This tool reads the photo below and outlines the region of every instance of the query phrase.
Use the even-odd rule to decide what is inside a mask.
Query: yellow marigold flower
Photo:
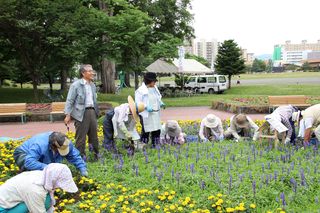
[[[115,211],[114,207],[113,209],[112,207],[110,210],[111,213],[114,213]]]
[[[172,200],[173,198],[174,197],[170,195],[169,197],[168,195],[168,200]]]
[[[100,210],[95,210],[95,213],[100,213]]]
[[[250,208],[254,208],[252,209],[256,208],[256,205],[255,204],[250,204]]]
[[[170,210],[175,210],[176,206],[175,208],[175,205],[170,205],[169,209],[170,207]]]
[[[234,212],[236,210],[233,208],[226,208],[226,211],[229,212]]]
[[[145,202],[141,202],[140,205],[141,206],[145,206]]]
[[[223,196],[220,192],[219,194],[218,192],[217,197],[222,197]]]
[[[157,205],[156,204],[155,209],[159,210],[161,208],[159,207],[161,206]]]
[[[280,213],[285,213],[285,211],[283,210],[281,210]]]
[[[183,211],[183,207],[179,206],[178,209],[178,211]]]
[[[171,196],[172,195],[175,195],[177,193],[174,191],[170,191]]]
[[[243,206],[239,206],[239,211],[245,211],[247,209]]]
[[[106,205],[105,203],[100,206],[101,209],[105,209],[107,207],[107,203]]]
[[[169,192],[164,192],[164,195],[167,196],[169,195]]]
[[[219,207],[218,205],[217,210],[221,210],[222,209],[220,205]]]
[[[189,207],[192,208],[194,207],[194,204],[190,203],[192,204],[189,204]]]

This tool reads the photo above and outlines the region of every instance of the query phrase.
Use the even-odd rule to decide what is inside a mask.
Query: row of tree
[[[190,11],[190,0],[50,0],[0,0],[0,42],[2,49],[0,53],[0,83],[5,79],[11,79],[18,83],[32,81],[35,99],[38,100],[38,94],[37,87],[44,78],[51,86],[55,79],[60,79],[62,91],[66,89],[66,81],[68,77],[73,77],[73,68],[80,63],[91,63],[97,71],[101,73],[102,93],[113,93],[115,89],[115,78],[116,68],[128,73],[133,72],[135,76],[135,81],[137,86],[139,72],[151,62],[159,58],[172,58],[177,56],[176,47],[182,44],[183,40],[187,40],[194,36],[191,24],[193,17]]]

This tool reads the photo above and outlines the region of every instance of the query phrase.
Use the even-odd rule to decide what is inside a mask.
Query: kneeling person
[[[176,120],[168,120],[167,122],[162,125],[160,137],[160,143],[163,144],[173,144],[171,145],[178,144],[183,144],[185,141],[184,137],[184,133],[182,132],[181,128]]]
[[[27,140],[20,146],[16,148],[14,152],[14,156],[15,162],[21,171],[42,170],[50,163],[61,163],[64,157],[65,158],[78,169],[80,170],[81,175],[86,176],[88,175],[86,164],[81,157],[79,152],[70,141],[65,134],[58,132],[46,132],[34,136]]]
[[[224,134],[221,119],[218,117],[212,114],[208,114],[201,122],[200,126],[199,135],[201,140],[204,141],[209,141],[207,140],[214,141],[220,141],[224,139]]]
[[[258,139],[259,131],[258,132],[259,127],[253,122],[251,118],[244,114],[239,114],[232,116],[230,119],[230,126],[225,133],[225,138],[228,139],[236,139],[234,140],[238,141],[242,140],[244,136],[245,137],[252,138],[253,142],[254,141]]]
[[[111,151],[116,149],[114,141],[115,138],[120,139],[128,140],[130,142],[130,146],[133,142],[137,147],[140,137],[136,129],[136,124],[139,120],[138,113],[144,111],[144,104],[140,103],[136,105],[132,97],[128,95],[128,103],[122,104],[114,109],[107,112],[105,116],[103,124],[104,144],[105,148]]]

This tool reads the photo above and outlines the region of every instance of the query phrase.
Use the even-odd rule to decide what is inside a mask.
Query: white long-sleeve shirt
[[[22,202],[26,202],[25,203],[29,211],[33,213],[42,213],[46,212],[45,205],[45,201],[48,191],[44,189],[43,185],[38,184],[39,180],[43,175],[43,171],[34,170],[34,171],[24,172],[15,176],[8,180],[2,185],[0,187],[0,207],[5,209],[9,209],[17,205]]]
[[[227,131],[228,131],[232,134],[234,138],[239,139],[240,139],[240,137],[238,133],[240,132],[242,128],[239,127],[234,120],[235,115],[230,118],[230,126]],[[253,140],[257,140],[259,133],[259,127],[254,123],[250,117],[246,116],[249,123],[250,129],[253,129],[254,131],[254,133]]]
[[[223,130],[222,123],[220,119],[221,118],[216,118],[219,119],[219,124],[214,128],[210,128],[210,130],[214,136],[218,137],[223,136],[223,132],[224,132]],[[204,130],[205,126],[204,122],[205,118],[201,121],[200,127],[199,134],[201,140],[203,140],[207,138],[204,135]]]

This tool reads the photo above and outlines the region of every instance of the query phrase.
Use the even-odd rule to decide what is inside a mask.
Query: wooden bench
[[[5,117],[14,116],[21,116],[21,121],[22,123],[26,122],[26,103],[13,103],[11,104],[0,104],[0,116],[7,116]]]
[[[305,108],[311,106],[311,104],[309,104],[305,101],[307,101],[307,97],[303,95],[294,95],[290,96],[268,96],[269,104],[269,112],[270,114],[270,109],[272,109],[272,111],[277,107],[285,105],[290,105],[302,108]]]
[[[50,122],[51,122],[55,121],[53,119],[53,115],[60,114],[64,114],[65,102],[52,102],[51,107],[52,109],[50,113]]]

